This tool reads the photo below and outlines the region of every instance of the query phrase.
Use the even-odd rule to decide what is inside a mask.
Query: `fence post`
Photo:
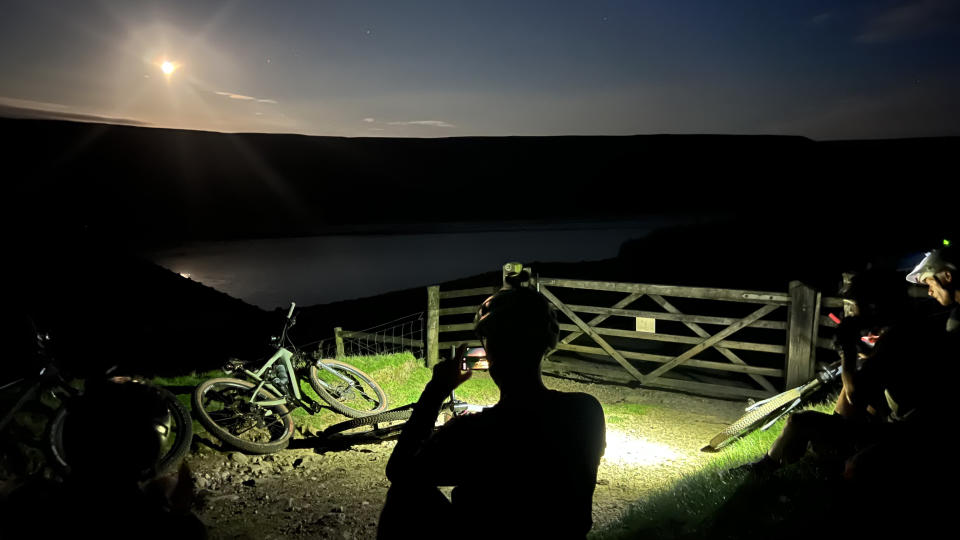
[[[336,359],[342,359],[345,355],[345,351],[344,344],[341,327],[335,327],[334,329],[336,349]]]
[[[426,351],[425,358],[427,367],[431,367],[437,364],[439,360],[439,286],[434,285],[427,288],[427,314]]]
[[[787,322],[788,336],[786,366],[786,388],[792,388],[805,383],[813,377],[815,370],[816,347],[821,296],[818,292],[798,281],[792,281],[789,285],[790,303]]]

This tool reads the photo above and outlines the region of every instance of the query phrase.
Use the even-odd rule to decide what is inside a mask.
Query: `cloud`
[[[229,97],[230,99],[243,100],[255,100],[256,98],[249,96],[227,92],[221,92],[217,91],[219,92],[214,92],[218,95]]]
[[[885,10],[873,16],[866,21],[863,31],[854,39],[858,42],[868,44],[883,43],[920,37],[936,33],[948,28],[957,26],[960,21],[960,4],[953,0],[913,0]]]
[[[8,100],[0,97],[0,117],[26,119],[59,120],[91,123],[114,124],[137,126],[150,126],[150,123],[128,118],[113,117],[62,110],[51,110],[43,108],[20,107],[4,104],[8,101],[26,101],[24,100]]]
[[[451,124],[444,121],[438,120],[418,120],[416,121],[390,122],[389,121],[388,125],[404,125],[423,126],[427,126],[445,128],[454,128],[455,126]]]
[[[0,96],[0,105],[15,108],[29,109],[46,110],[68,110],[70,107],[66,105],[55,103],[44,102],[14,98],[4,96]]]
[[[374,123],[375,121],[375,119],[370,117],[363,119],[363,122],[370,123]]]
[[[275,100],[270,99],[258,98],[251,96],[229,92],[224,92],[218,91],[213,93],[218,95],[227,97],[231,99],[237,100],[248,101],[255,101],[259,103],[277,104],[278,102]]]

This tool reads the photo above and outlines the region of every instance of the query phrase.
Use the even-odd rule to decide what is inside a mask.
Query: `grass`
[[[747,474],[729,471],[729,469],[758,460],[767,450],[783,429],[786,419],[782,419],[765,431],[755,431],[724,448],[698,470],[686,476],[671,486],[635,503],[618,523],[601,531],[594,531],[590,538],[594,540],[617,540],[642,537],[665,539],[694,538],[708,537],[707,531],[712,527],[721,509],[726,507],[731,499],[748,489],[751,481]],[[806,480],[813,472],[809,462],[801,462],[778,473],[778,482],[793,484]],[[805,408],[831,413],[834,403],[829,401]],[[744,524],[743,536],[751,537],[748,532],[749,526]]]
[[[426,367],[409,352],[389,355],[356,357],[348,357],[341,360],[366,373],[381,386],[387,395],[389,408],[405,405],[416,401],[432,375],[432,371]],[[499,399],[499,391],[487,372],[475,372],[472,377],[457,390],[458,399],[480,405],[493,404]],[[192,389],[206,379],[226,376],[221,370],[198,374],[193,373],[175,377],[155,378],[154,382],[174,391],[181,402],[190,409]],[[296,425],[321,429],[348,418],[326,407],[317,414],[311,414],[300,407],[292,412]],[[304,374],[300,381],[300,391],[311,400],[327,405],[313,390]],[[197,431],[204,430],[195,420],[194,426]]]
[[[732,443],[696,471],[686,476],[671,486],[635,503],[618,524],[590,534],[592,540],[616,540],[640,537],[652,537],[664,539],[682,539],[703,538],[721,514],[750,515],[757,511],[749,495],[742,494],[750,488],[747,474],[726,472],[732,468],[759,459],[783,429],[785,421],[781,419],[766,431],[756,431]],[[365,357],[350,357],[343,360],[370,375],[385,391],[391,408],[415,402],[433,373],[410,353],[393,355]],[[487,372],[478,371],[457,390],[457,398],[476,404],[494,404],[499,398],[499,391]],[[182,402],[189,406],[191,389],[204,380],[224,376],[221,371],[155,379],[157,383],[174,389]],[[603,404],[607,425],[629,424],[650,411],[650,406],[626,403]],[[300,426],[322,429],[332,424],[346,420],[344,416],[326,408],[317,414],[310,414],[302,409],[294,410],[295,423]],[[802,462],[777,474],[787,483],[786,490],[815,483],[801,481],[811,474],[811,467]],[[300,385],[301,391],[312,399],[319,400],[304,376]],[[828,412],[832,409],[832,401],[806,408]],[[738,514],[736,508],[731,512],[731,500],[744,500]],[[742,525],[738,522],[729,527],[738,534]],[[767,493],[759,497],[777,499],[775,495]],[[195,429],[202,432],[202,427],[195,423]]]
[[[615,404],[602,404],[603,409],[607,425],[628,424],[636,420],[637,417],[647,413],[652,408],[648,405],[644,405],[627,403],[619,403]]]

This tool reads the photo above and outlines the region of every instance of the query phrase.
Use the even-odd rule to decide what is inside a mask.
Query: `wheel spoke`
[[[282,405],[278,405],[262,407],[251,403],[254,388],[251,383],[233,379],[228,379],[214,382],[196,394],[198,405],[203,411],[203,417],[213,424],[207,430],[213,429],[212,434],[216,436],[230,436],[233,441],[226,441],[249,451],[262,451],[261,446],[281,444],[289,437],[291,421],[288,416],[288,410]],[[261,390],[259,396],[263,400],[274,399],[266,390]]]
[[[326,360],[321,363],[310,368],[310,380],[312,385],[321,397],[330,403],[331,408],[345,415],[354,417],[365,416],[386,408],[386,396],[376,383],[367,375],[353,366],[334,360]]]

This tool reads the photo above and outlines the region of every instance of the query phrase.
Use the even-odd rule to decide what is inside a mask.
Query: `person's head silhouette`
[[[507,286],[483,302],[475,318],[475,330],[483,345],[490,363],[490,375],[501,389],[517,385],[540,384],[540,363],[544,355],[556,346],[559,329],[555,311],[543,295],[531,288],[520,286]]]
[[[78,478],[96,477],[99,481],[111,483],[135,482],[149,478],[154,472],[161,450],[164,430],[169,428],[169,413],[159,391],[150,385],[124,378],[103,381],[89,381],[85,394],[72,403],[64,430],[64,452],[72,476]]]

